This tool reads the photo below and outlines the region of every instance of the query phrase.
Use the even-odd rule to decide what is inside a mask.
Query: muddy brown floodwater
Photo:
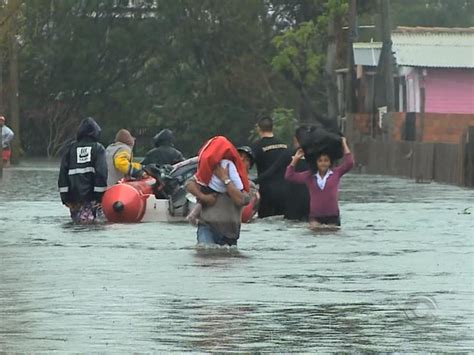
[[[56,189],[57,166],[27,162],[21,167],[6,170],[0,185],[0,352],[60,351],[101,352],[199,351],[291,352],[332,351],[473,351],[474,299],[473,280],[474,190],[435,184],[419,184],[403,179],[352,174],[343,179],[341,198],[343,227],[341,231],[315,235],[306,230],[304,225],[275,220],[261,221],[245,226],[237,250],[199,251],[195,249],[195,230],[187,225],[155,224],[74,226],[69,223],[67,211],[60,205]]]

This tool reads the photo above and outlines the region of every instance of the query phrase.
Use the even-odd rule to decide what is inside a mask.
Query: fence
[[[412,178],[420,182],[433,181],[464,186],[474,187],[474,115],[390,113],[384,117],[382,127],[379,126],[375,116],[368,114],[355,114],[347,118],[345,126],[345,134],[353,144],[357,163],[361,165],[367,173],[398,176]]]
[[[428,182],[433,181],[451,184],[474,187],[474,146],[471,142],[464,144],[429,143],[401,141],[385,141],[370,140],[363,142],[354,143],[354,152],[357,162],[367,173],[405,177],[414,179],[418,182]]]
[[[358,136],[363,135],[370,136],[376,138],[384,138],[396,141],[406,140],[424,142],[457,144],[461,142],[462,138],[466,131],[470,126],[474,126],[474,114],[452,114],[400,112],[390,112],[383,117],[382,121],[382,127],[379,127],[379,119],[378,114],[361,113],[353,114],[348,118],[347,123],[350,133],[354,134]]]
[[[469,128],[468,133],[462,143],[465,148],[463,157],[464,179],[464,186],[474,187],[474,126]]]

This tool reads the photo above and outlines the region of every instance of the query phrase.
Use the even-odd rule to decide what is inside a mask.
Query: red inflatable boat
[[[132,181],[123,181],[108,188],[103,197],[102,202],[102,209],[108,221],[116,223],[161,222],[182,222],[186,221],[186,217],[194,206],[193,202],[189,201],[184,187],[184,183],[188,178],[194,174],[197,164],[197,159],[191,159],[182,163],[175,165],[170,172],[166,173],[154,171],[153,176],[142,180]],[[242,221],[245,223],[249,222],[255,215],[254,204],[258,201],[254,198],[249,205],[245,207],[242,213]]]
[[[137,181],[122,182],[109,188],[104,195],[102,201],[102,205],[103,211],[106,217],[110,222],[123,223],[134,223],[142,221],[149,205],[154,203],[155,198],[153,190],[157,180],[153,178],[148,178],[143,180]]]

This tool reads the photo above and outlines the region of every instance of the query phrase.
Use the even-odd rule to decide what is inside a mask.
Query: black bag
[[[343,151],[341,139],[342,135],[340,132],[331,132],[321,126],[308,126],[307,129],[300,130],[298,140],[305,154],[305,158],[312,170],[316,170],[316,161],[319,155],[323,154],[327,154],[333,162],[343,157]]]

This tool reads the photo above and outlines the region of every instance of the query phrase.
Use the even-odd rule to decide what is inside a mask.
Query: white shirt
[[[327,180],[329,177],[329,176],[333,174],[333,171],[329,169],[323,177],[320,176],[319,172],[315,174],[316,176],[317,184],[321,190],[324,190],[324,188],[326,184]]]
[[[229,167],[229,178],[234,185],[238,190],[243,190],[243,184],[239,174],[235,165],[232,161],[224,159],[220,163],[221,167],[225,168]],[[218,177],[213,174],[210,182],[209,187],[215,191],[221,193],[228,191],[225,185]]]
[[[13,132],[10,128],[5,125],[4,125],[1,130],[2,138],[2,142],[3,148],[7,148],[11,145],[10,144],[14,137],[14,133]]]

